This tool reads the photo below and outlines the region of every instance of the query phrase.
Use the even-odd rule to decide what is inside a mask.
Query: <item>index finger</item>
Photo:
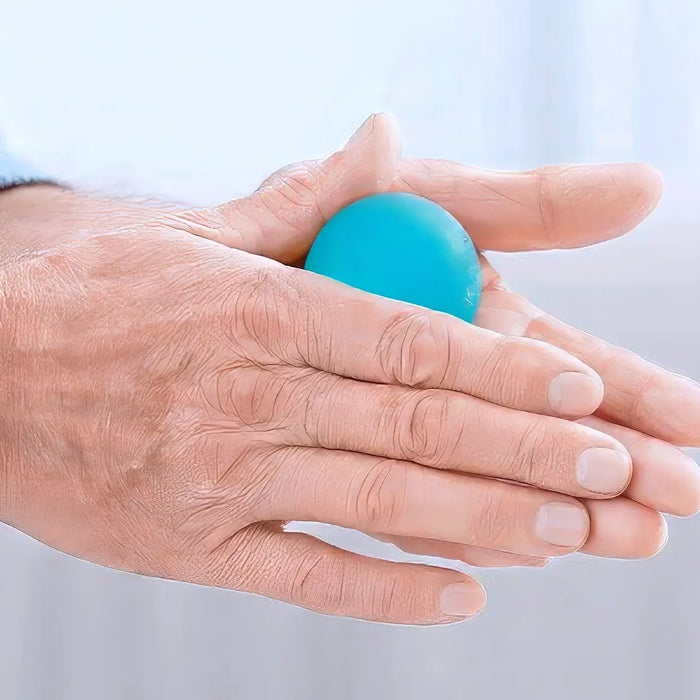
[[[477,247],[484,250],[517,251],[581,247],[620,236],[635,227],[656,207],[663,190],[663,181],[657,170],[643,163],[619,163],[592,165],[548,166],[521,173],[491,171],[442,160],[401,160],[398,165],[398,177],[391,189],[406,189],[436,202],[452,213],[466,229]]]
[[[564,351],[537,340],[507,337],[472,325],[449,315],[370,294],[308,271],[279,267],[270,283],[258,285],[250,303],[233,316],[234,321],[257,333],[258,343],[268,348],[274,361],[316,368],[331,373],[361,380],[423,388],[442,388],[461,392],[512,408],[565,417],[588,415],[598,407],[603,395],[603,385],[597,374],[582,362]]]

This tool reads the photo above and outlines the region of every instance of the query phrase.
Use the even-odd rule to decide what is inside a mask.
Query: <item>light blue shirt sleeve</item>
[[[47,179],[46,175],[32,165],[7,151],[4,140],[0,134],[0,189],[15,184]]]

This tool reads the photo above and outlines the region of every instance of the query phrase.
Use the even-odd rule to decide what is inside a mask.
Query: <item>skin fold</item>
[[[587,245],[625,233],[651,211],[662,193],[657,172],[642,165],[575,166],[519,174],[487,172],[440,161],[402,161],[396,127],[386,115],[372,115],[344,147],[323,160],[295,164],[273,174],[253,195],[212,208],[186,210],[89,197],[45,186],[17,188],[0,195],[0,362],[4,372],[0,404],[0,515],[4,521],[60,550],[119,569],[267,595],[323,612],[386,622],[421,624],[449,623],[478,613],[486,598],[476,580],[450,569],[372,559],[338,549],[305,534],[284,531],[289,520],[323,521],[372,533],[405,549],[486,566],[543,565],[552,557],[578,552],[632,559],[654,555],[667,539],[663,512],[687,516],[700,508],[700,479],[695,466],[675,445],[700,445],[700,388],[550,317],[505,288],[485,257],[483,303],[475,327],[436,312],[370,295],[297,268],[325,220],[356,198],[380,191],[409,191],[434,199],[461,220],[481,250],[526,250]]]

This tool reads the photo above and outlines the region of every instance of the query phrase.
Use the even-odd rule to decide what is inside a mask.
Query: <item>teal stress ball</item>
[[[369,292],[448,313],[471,323],[475,314],[481,293],[481,271],[476,250],[464,229],[452,215],[432,201],[408,193],[387,193],[373,195],[354,202],[340,211],[327,222],[312,245],[305,265],[307,269]]]

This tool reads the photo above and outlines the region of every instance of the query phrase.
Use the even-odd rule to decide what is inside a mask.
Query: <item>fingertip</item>
[[[327,157],[323,163],[322,169],[326,175],[333,197],[326,209],[327,216],[331,216],[343,207],[362,197],[387,191],[396,179],[401,148],[400,134],[396,120],[388,113],[377,113],[369,116],[350,138],[343,148]]]
[[[360,124],[347,141],[344,147],[344,151],[357,144],[370,136],[372,132],[375,114],[371,114]]]
[[[645,216],[654,210],[663,196],[664,188],[664,180],[660,171],[652,165],[645,163],[635,163],[637,174],[637,184],[639,195],[640,203],[646,204]]]
[[[343,150],[348,150],[362,146],[368,143],[378,143],[397,157],[400,155],[400,132],[398,122],[394,116],[386,112],[372,113],[356,130],[344,146]]]
[[[673,500],[669,502],[667,509],[661,509],[677,517],[690,517],[700,512],[700,470],[694,460],[679,449],[663,444],[667,451],[668,473],[672,477],[675,486]]]
[[[397,119],[391,114],[383,112],[374,115],[374,135],[375,149],[383,155],[385,163],[383,170],[378,174],[376,186],[378,190],[383,191],[388,190],[394,181],[398,172],[398,162],[401,156],[401,134]]]
[[[658,518],[655,538],[650,538],[650,544],[648,552],[645,557],[644,553],[641,558],[649,559],[658,555],[665,547],[668,541],[669,534],[666,520],[661,513],[657,513]]]
[[[635,560],[648,559],[659,553],[666,544],[668,533],[666,521],[660,512],[623,497],[610,500],[586,500],[585,503],[591,515],[591,531],[589,537],[581,551],[590,555]]]
[[[663,178],[660,172],[654,167],[646,163],[633,162],[605,164],[604,167],[607,177],[613,180],[618,189],[617,196],[617,207],[615,200],[610,201],[611,211],[618,210],[618,220],[611,219],[614,235],[620,235],[632,229],[650,214],[657,206],[662,196],[664,187]]]
[[[398,136],[400,131],[398,120],[394,115],[388,112],[378,112],[373,115],[375,133],[382,135],[387,135],[393,137]]]
[[[544,229],[545,235],[537,241],[533,240],[532,246],[539,249],[580,247],[619,237],[632,229],[651,213],[660,200],[663,190],[663,180],[658,170],[645,163],[604,163],[593,165],[563,166],[548,166],[535,171],[541,184],[540,192],[542,211],[549,212]]]
[[[687,500],[681,505],[676,508],[672,511],[669,511],[669,514],[682,518],[689,518],[697,515],[700,510],[700,488],[695,487],[687,496]]]

